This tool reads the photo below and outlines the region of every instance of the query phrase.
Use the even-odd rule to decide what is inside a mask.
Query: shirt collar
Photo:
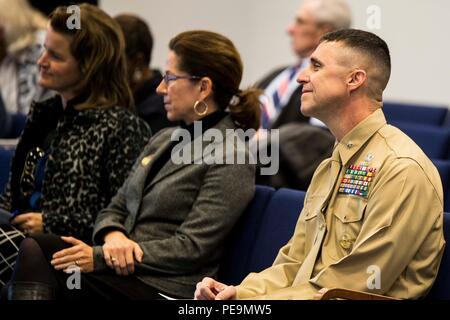
[[[381,108],[378,109],[352,129],[341,141],[336,143],[335,148],[339,148],[338,149],[343,166],[346,166],[348,162],[362,147],[373,135],[387,123],[383,112]]]

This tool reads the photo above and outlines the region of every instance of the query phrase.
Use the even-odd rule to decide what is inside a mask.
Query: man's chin
[[[304,105],[304,103],[302,103],[300,110],[301,114],[307,117],[312,117],[314,116],[310,107]]]

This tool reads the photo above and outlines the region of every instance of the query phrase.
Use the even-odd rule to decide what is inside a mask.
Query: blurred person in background
[[[42,52],[42,45],[44,40],[47,23],[47,19],[36,10],[29,6],[26,0],[0,0],[0,92],[6,111],[11,114],[20,113],[27,114],[32,101],[41,101],[50,97],[53,93],[38,84],[39,68],[36,62]]]
[[[160,71],[155,69],[150,68],[153,44],[153,38],[149,27],[146,22],[136,16],[129,14],[122,14],[114,17],[121,27],[125,35],[128,78],[128,81],[133,93],[137,114],[149,124],[153,134],[164,128],[176,125],[176,122],[172,122],[167,119],[167,113],[164,106],[163,96],[157,94],[156,89],[162,80],[162,75]]]
[[[0,208],[12,213],[10,224],[0,225],[0,286],[9,280],[19,245],[26,236],[44,233],[73,236],[91,243],[94,222],[98,213],[107,206],[127,177],[133,164],[150,138],[150,132],[146,123],[134,114],[132,93],[126,80],[126,64],[124,39],[119,25],[109,16],[97,7],[85,4],[81,6],[81,29],[68,29],[66,22],[69,16],[65,7],[58,8],[51,17],[44,44],[45,49],[38,61],[40,72],[39,84],[43,87],[58,92],[56,96],[43,102],[32,104],[30,115],[16,149],[11,168],[10,180],[4,193],[0,195]]]

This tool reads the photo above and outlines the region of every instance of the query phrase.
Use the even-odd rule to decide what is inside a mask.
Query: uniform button
[[[353,148],[354,144],[352,142],[348,142],[347,144],[347,148],[349,149]]]
[[[325,226],[323,225],[325,224],[320,224],[319,227],[320,230],[323,230]]]
[[[344,220],[347,220],[347,216],[344,216]]]

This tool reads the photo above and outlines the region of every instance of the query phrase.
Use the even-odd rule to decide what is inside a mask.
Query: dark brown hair
[[[125,39],[126,46],[125,51],[128,59],[132,59],[139,53],[143,53],[144,62],[148,65],[150,65],[153,46],[153,39],[151,31],[147,23],[138,17],[133,15],[125,14],[121,14],[114,18],[119,24],[122,29],[123,33],[127,35]]]
[[[261,93],[260,89],[252,88],[242,91],[239,88],[242,78],[243,70],[243,66],[241,58],[233,43],[227,38],[219,34],[213,32],[196,30],[181,33],[172,39],[169,44],[169,49],[175,52],[179,60],[179,69],[194,76],[205,77],[209,77],[213,84],[213,98],[222,110],[229,108],[231,116],[238,126],[244,129],[259,128],[260,124],[260,106],[259,97]],[[230,104],[231,100],[234,96],[238,97],[237,103]]]
[[[80,29],[69,29],[66,22],[71,20],[72,13],[67,11],[67,6],[57,7],[50,16],[50,26],[54,31],[72,37],[71,53],[78,62],[83,79],[79,86],[80,90],[89,98],[83,103],[75,107],[79,109],[86,109],[98,107],[107,108],[119,105],[131,109],[134,105],[132,94],[127,82],[124,36],[118,23],[98,7],[88,4],[81,4],[79,8],[81,13],[80,20],[81,24]]]

